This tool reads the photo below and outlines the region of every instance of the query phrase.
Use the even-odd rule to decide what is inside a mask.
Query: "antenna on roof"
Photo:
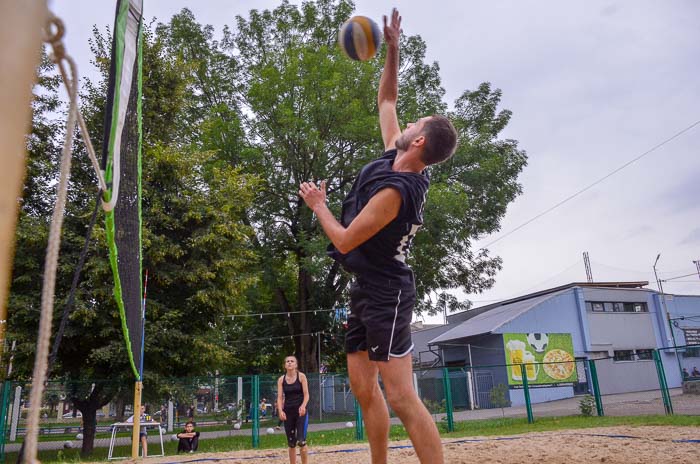
[[[585,269],[588,283],[592,283],[593,279],[590,261],[589,255],[587,251],[584,251],[583,254]]]

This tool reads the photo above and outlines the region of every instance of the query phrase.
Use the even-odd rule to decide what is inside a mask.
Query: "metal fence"
[[[538,417],[588,415],[700,414],[700,377],[685,376],[681,385],[676,382],[669,387],[669,378],[676,379],[682,370],[681,357],[691,346],[656,350],[637,350],[632,357],[608,357],[602,353],[597,359],[515,365],[457,366],[415,370],[413,376],[414,388],[442,431],[454,431],[456,422],[484,419],[519,418],[533,423]],[[199,431],[211,431],[210,436],[248,436],[252,447],[264,446],[270,431],[276,432],[281,425],[276,406],[278,374],[224,377],[218,376],[159,380],[153,389],[145,388],[143,402],[148,405],[147,413],[153,421],[158,422],[167,439],[188,420],[195,420]],[[364,437],[362,416],[346,373],[307,374],[310,393],[308,411],[312,430],[353,427],[357,440]],[[48,384],[41,410],[40,449],[61,449],[69,442],[78,447],[85,431],[82,416],[70,399],[87,397],[101,384],[96,381],[80,384],[53,381]],[[6,452],[17,451],[26,433],[26,419],[30,384],[5,381],[0,396],[0,416],[3,420],[3,432],[0,436],[0,456],[4,460]],[[122,422],[132,414],[130,392],[125,391],[100,408],[97,413],[95,447],[124,446],[131,442],[130,430],[115,430],[114,424]],[[539,383],[541,370],[550,377],[563,379],[561,383]],[[154,431],[150,439],[155,440],[160,434]],[[394,423],[399,423],[394,413],[390,411]]]

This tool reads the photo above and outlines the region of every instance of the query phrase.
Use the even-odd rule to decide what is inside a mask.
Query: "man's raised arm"
[[[379,86],[378,95],[378,105],[381,131],[385,149],[391,149],[395,147],[395,142],[401,133],[396,111],[396,107],[398,96],[398,76],[399,54],[399,45],[401,18],[396,8],[393,8],[389,24],[386,16],[383,17],[384,27],[384,36],[387,48],[385,63]]]

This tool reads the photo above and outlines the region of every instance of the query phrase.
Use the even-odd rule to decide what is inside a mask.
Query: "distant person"
[[[298,362],[296,356],[286,356],[285,361],[285,367],[286,373],[278,379],[277,401],[280,419],[284,421],[285,431],[288,443],[290,464],[296,464],[296,447],[300,447],[301,463],[308,464],[308,450],[306,444],[306,436],[308,425],[308,416],[306,408],[309,398],[308,382],[306,376],[297,370]]]
[[[700,377],[700,372],[696,366],[694,366],[692,372],[692,377]]]
[[[140,426],[139,437],[143,451],[142,454],[143,458],[147,457],[147,427],[144,426]],[[140,414],[140,424],[150,421],[150,417],[146,413],[146,405],[141,405]],[[127,419],[126,423],[134,423],[134,415],[133,415]]]
[[[160,422],[164,424],[165,423],[167,422],[167,410],[165,405],[162,405],[160,411]]]
[[[687,380],[690,376],[690,375],[686,368],[682,368],[682,372],[683,380]]]
[[[192,453],[198,449],[198,440],[201,432],[194,430],[194,424],[192,421],[188,421],[185,425],[185,429],[181,432],[176,435],[179,440],[177,453],[181,452]]]
[[[263,398],[260,403],[259,408],[261,417],[266,417],[267,411],[267,402],[266,398]]]

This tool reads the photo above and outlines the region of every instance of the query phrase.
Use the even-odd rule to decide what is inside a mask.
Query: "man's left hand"
[[[314,211],[319,207],[324,206],[326,202],[326,180],[320,182],[320,187],[317,187],[314,182],[303,182],[300,186],[299,194],[308,206]]]

